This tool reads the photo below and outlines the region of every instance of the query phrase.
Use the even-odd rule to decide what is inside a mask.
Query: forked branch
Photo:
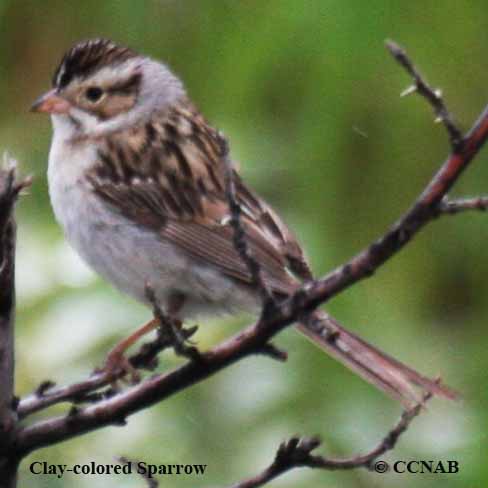
[[[394,57],[406,70],[413,80],[413,84],[403,91],[401,95],[404,96],[417,92],[427,100],[432,107],[436,116],[436,121],[443,123],[447,130],[453,151],[461,150],[462,140],[462,132],[457,126],[451,113],[449,112],[443,99],[441,90],[432,88],[414,65],[403,48],[393,41],[387,39],[386,44],[387,48]]]
[[[397,423],[374,448],[365,454],[347,458],[330,458],[314,454],[313,451],[322,443],[317,437],[305,438],[293,437],[280,445],[272,463],[258,475],[233,485],[232,488],[256,488],[262,486],[288,471],[295,468],[305,467],[332,470],[340,470],[357,468],[361,467],[369,469],[374,469],[373,463],[381,456],[394,448],[399,438],[408,428],[413,419],[420,413],[423,404],[419,404],[412,409],[404,411]],[[424,397],[424,404],[430,397],[430,393]]]

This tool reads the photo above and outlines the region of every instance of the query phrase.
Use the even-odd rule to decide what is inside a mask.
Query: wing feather
[[[201,115],[186,102],[138,128],[112,134],[100,149],[98,160],[87,176],[94,191],[117,211],[135,223],[152,229],[161,237],[184,249],[189,255],[220,270],[224,274],[247,285],[252,277],[233,245],[233,231],[229,223],[229,212],[225,192],[223,162],[221,158],[222,136],[208,125]],[[311,279],[311,273],[302,251],[294,236],[271,208],[244,184],[240,177],[235,173],[236,196],[242,208],[242,221],[251,251],[262,267],[264,280],[273,291],[288,294],[296,285],[296,279],[292,278],[290,271],[302,279]],[[136,158],[130,155],[142,153],[145,158]]]

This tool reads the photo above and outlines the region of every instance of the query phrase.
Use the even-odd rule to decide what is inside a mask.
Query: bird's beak
[[[34,102],[30,109],[31,112],[42,112],[52,114],[66,114],[70,110],[71,106],[69,102],[63,98],[57,93],[56,89],[53,89],[43,95]]]

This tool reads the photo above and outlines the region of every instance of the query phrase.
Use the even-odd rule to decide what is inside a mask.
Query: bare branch
[[[257,354],[261,354],[269,357],[278,361],[285,362],[288,358],[287,352],[279,348],[270,342],[268,342],[260,348],[259,347],[256,351]]]
[[[264,485],[288,471],[295,468],[308,466],[313,468],[312,460],[313,458],[312,451],[318,447],[321,443],[320,439],[316,437],[306,438],[292,437],[280,445],[273,461],[267,468],[257,475],[232,485],[232,488],[256,488]]]
[[[14,392],[14,334],[15,312],[15,247],[16,229],[12,214],[14,205],[21,190],[30,184],[29,180],[17,181],[16,176],[16,163],[5,154],[3,166],[0,170],[0,478],[4,486],[8,488],[16,486],[17,468],[19,458],[11,451],[10,447],[15,438],[16,419]]]
[[[300,288],[297,293],[305,295],[305,300],[300,300],[303,304],[302,308],[306,311],[312,310],[360,280],[370,276],[382,265],[403,248],[429,221],[438,216],[438,206],[444,197],[478,153],[488,138],[488,108],[487,106],[474,125],[466,135],[461,149],[450,154],[446,160],[408,211],[391,227],[389,231],[347,262],[329,273],[321,279]],[[280,320],[286,320],[290,317],[297,318],[296,307],[292,306],[294,301],[290,300],[280,307],[281,315]]]
[[[234,178],[235,176],[232,162],[229,156],[229,147],[227,141],[223,135],[221,138],[221,148],[222,158],[224,165],[226,188],[226,195],[229,206],[230,214],[230,223],[234,231],[234,245],[242,260],[247,266],[252,278],[252,284],[257,287],[261,294],[263,305],[263,311],[274,303],[274,297],[264,281],[260,265],[253,256],[246,239],[246,234],[241,221],[242,208],[236,198]]]
[[[478,211],[486,211],[488,207],[488,196],[480,196],[471,198],[455,199],[443,198],[439,205],[438,211],[439,215],[441,214],[454,215],[462,212],[475,210]]]
[[[233,485],[232,488],[256,488],[264,485],[282,474],[294,468],[305,467],[333,470],[341,470],[362,467],[373,470],[373,463],[381,456],[394,448],[401,435],[406,431],[413,420],[420,412],[425,403],[430,399],[431,395],[426,394],[422,403],[409,410],[405,410],[396,424],[375,447],[365,454],[342,459],[328,458],[311,453],[322,443],[317,437],[307,438],[294,437],[282,443],[277,451],[274,462],[258,475]]]
[[[462,143],[462,133],[454,121],[453,117],[448,110],[442,98],[442,93],[440,89],[433,89],[422,76],[408,56],[406,52],[403,48],[393,41],[387,39],[386,46],[395,59],[402,65],[414,80],[414,84],[403,91],[402,96],[417,92],[429,102],[433,109],[436,116],[436,120],[443,123],[449,135],[452,148],[454,152],[461,149]]]
[[[20,419],[56,404],[65,402],[80,403],[91,401],[95,398],[104,399],[111,397],[114,393],[111,388],[93,396],[100,388],[110,386],[114,378],[105,372],[95,372],[86,380],[66,386],[56,387],[55,383],[49,380],[42,382],[33,394],[21,400],[17,408],[17,413]],[[157,355],[164,350],[172,346],[172,339],[166,334],[159,333],[155,339],[142,345],[138,352],[128,358],[130,365],[137,369],[145,369],[151,371],[157,367]],[[197,331],[196,327],[181,329],[181,333],[186,341]],[[123,375],[121,371],[119,378]]]

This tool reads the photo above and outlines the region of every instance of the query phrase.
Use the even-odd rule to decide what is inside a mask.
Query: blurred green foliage
[[[79,39],[106,36],[168,63],[185,81],[190,94],[208,118],[228,135],[245,179],[279,210],[304,243],[317,274],[324,274],[380,235],[403,212],[449,152],[444,128],[434,124],[431,110],[419,97],[398,98],[410,81],[383,48],[388,36],[403,44],[430,81],[440,87],[463,129],[467,129],[487,101],[488,73],[485,63],[488,40],[486,1],[463,2],[296,0],[148,0],[144,1],[0,0],[0,150],[8,149],[19,161],[22,173],[36,175],[32,190],[19,203],[17,394],[24,395],[47,377],[65,383],[82,377],[102,361],[109,346],[149,316],[149,312],[113,290],[84,267],[65,243],[49,207],[45,174],[51,130],[48,119],[27,113],[30,103],[49,86],[51,74],[64,51]],[[294,433],[322,435],[327,454],[347,455],[365,450],[379,440],[399,414],[399,407],[312,347],[290,330],[276,340],[289,351],[289,362],[280,365],[265,358],[251,358],[153,408],[132,417],[127,428],[111,427],[32,454],[22,465],[20,487],[141,487],[140,478],[106,476],[53,478],[32,475],[27,468],[32,460],[71,464],[91,461],[110,464],[118,454],[155,463],[208,463],[207,475],[202,479],[176,475],[162,479],[162,487],[224,486],[256,472],[269,463],[279,442]],[[484,487],[488,482],[487,304],[487,256],[488,220],[484,214],[468,214],[436,221],[372,278],[352,288],[331,302],[328,307],[344,323],[424,373],[442,376],[465,396],[461,405],[435,400],[386,459],[455,459],[461,464],[459,475],[379,475],[362,470],[350,472],[295,471],[275,481],[273,487],[359,486]],[[487,193],[488,175],[484,151],[455,188],[457,195]],[[202,324],[197,340],[203,348],[215,343],[244,325],[245,319]],[[166,353],[161,368],[171,368],[181,361]]]

